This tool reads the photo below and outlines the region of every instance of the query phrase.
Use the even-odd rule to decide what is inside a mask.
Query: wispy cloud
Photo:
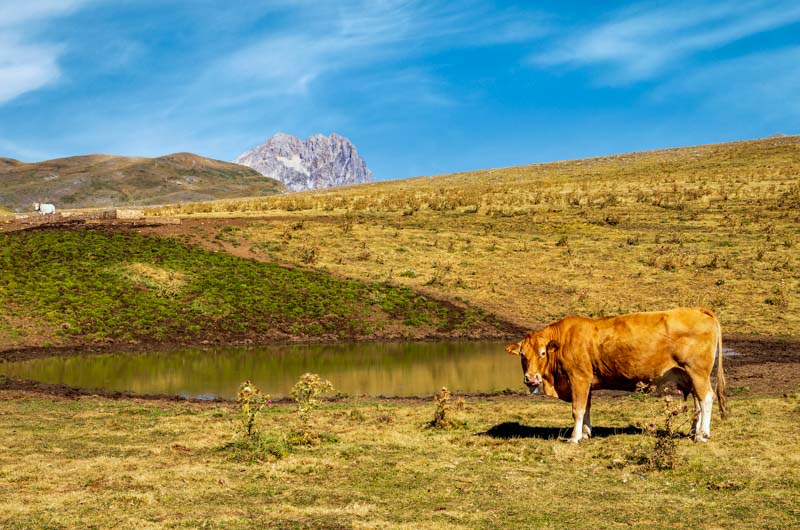
[[[222,59],[210,74],[215,77],[223,73],[238,79],[258,81],[262,94],[266,87],[276,93],[299,95],[306,94],[312,84],[326,75],[350,73],[368,66],[373,67],[399,60],[433,54],[444,49],[475,47],[529,40],[541,36],[546,30],[543,18],[537,14],[495,9],[482,2],[454,3],[449,2],[388,0],[380,2],[365,0],[346,0],[335,4],[315,3],[314,9],[296,9],[289,15],[300,18],[284,30],[278,29]]]
[[[677,64],[701,52],[718,49],[747,37],[786,26],[800,21],[800,4],[791,0],[755,0],[753,1],[717,3],[699,2],[672,4],[663,7],[658,4],[643,4],[617,12],[605,21],[593,26],[575,28],[549,49],[532,55],[529,59],[532,64],[544,67],[577,67],[594,66],[602,68],[601,78],[604,83],[613,85],[626,84],[658,77],[666,73]]]
[[[0,4],[0,105],[28,92],[41,88],[56,81],[61,73],[58,64],[58,59],[64,48],[40,35],[40,26],[49,20],[70,13],[90,1],[88,0],[28,0],[24,2],[7,2]]]

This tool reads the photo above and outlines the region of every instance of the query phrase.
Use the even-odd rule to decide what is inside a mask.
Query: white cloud
[[[382,63],[434,53],[446,48],[465,48],[529,40],[541,36],[546,30],[541,15],[497,10],[480,2],[461,3],[388,0],[379,2],[366,0],[350,0],[331,4],[315,4],[314,9],[301,9],[294,13],[303,19],[289,29],[275,32],[229,55],[219,62],[209,75],[216,78],[220,75],[229,75],[239,79],[261,82],[257,91],[299,95],[306,94],[314,83],[327,74],[351,72],[367,66],[378,66]]]
[[[673,4],[663,7],[653,4],[645,4],[619,12],[604,22],[589,28],[576,28],[549,50],[532,55],[529,62],[544,67],[563,66],[567,67],[598,66],[604,68],[604,81],[608,84],[624,84],[650,79],[662,75],[677,63],[701,52],[720,48],[750,36],[789,25],[800,21],[800,5],[793,1],[770,0],[714,3],[701,2]]]
[[[24,2],[5,2],[0,5],[0,105],[24,94],[54,83],[60,76],[58,59],[63,49],[61,45],[48,43],[46,38],[41,42],[37,42],[39,25],[53,18],[67,14],[86,4],[90,0],[28,0]]]
[[[26,23],[31,21],[63,15],[73,11],[85,4],[90,0],[37,0],[13,1],[0,2],[0,27],[14,27],[21,23]]]

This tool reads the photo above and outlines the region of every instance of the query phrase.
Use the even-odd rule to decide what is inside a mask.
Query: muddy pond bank
[[[363,395],[403,398],[427,396],[443,385],[462,395],[487,395],[522,392],[518,365],[502,351],[502,340],[477,342],[416,342],[396,343],[366,342],[347,344],[290,344],[263,346],[216,346],[186,347],[178,344],[169,349],[140,346],[134,349],[118,346],[102,348],[36,348],[0,352],[0,388],[71,397],[93,394],[119,399],[136,398],[179,400],[224,400],[233,397],[237,383],[251,378],[277,397],[285,394],[298,375],[307,371],[316,372],[331,379],[341,397]],[[725,337],[725,366],[730,394],[745,396],[778,396],[800,392],[800,341],[762,337],[734,337]],[[216,382],[208,386],[201,382],[210,377]],[[11,366],[29,365],[24,371]]]

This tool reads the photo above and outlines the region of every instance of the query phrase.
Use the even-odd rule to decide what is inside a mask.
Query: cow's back
[[[653,381],[672,368],[699,365],[710,370],[713,364],[717,330],[715,317],[711,311],[703,308],[677,308],[669,311],[638,313],[594,320],[594,340],[588,352],[599,385],[615,388],[626,388],[638,381]]]

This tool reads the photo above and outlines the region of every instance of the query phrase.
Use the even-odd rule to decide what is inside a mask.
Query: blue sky
[[[0,155],[28,161],[90,153],[156,156],[184,150],[228,161],[280,130],[302,137],[334,131],[350,138],[380,180],[658,148],[756,138],[776,133],[800,133],[800,3],[795,1],[687,2],[526,2],[375,0],[273,0],[236,2],[211,0],[0,0]]]

